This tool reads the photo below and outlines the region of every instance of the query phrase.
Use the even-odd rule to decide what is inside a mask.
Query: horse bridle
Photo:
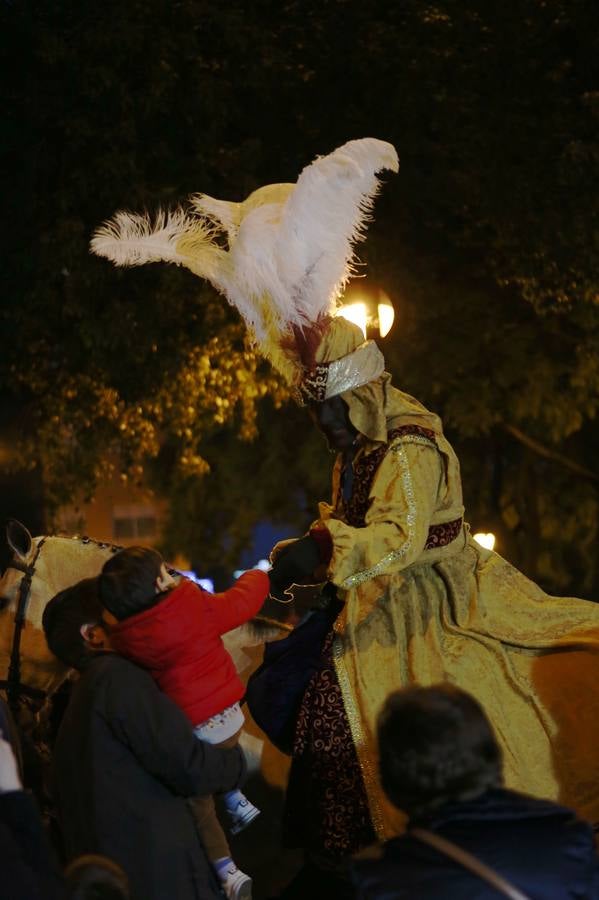
[[[35,573],[35,567],[46,538],[42,537],[39,542],[31,564],[27,564],[13,556],[7,567],[23,572],[24,576],[20,581],[17,605],[14,620],[14,628],[7,679],[0,679],[0,689],[5,689],[9,706],[14,711],[18,706],[20,700],[23,695],[32,700],[43,700],[47,693],[41,689],[31,687],[21,683],[20,662],[20,648],[22,631],[26,618],[26,613],[30,595],[32,580]]]

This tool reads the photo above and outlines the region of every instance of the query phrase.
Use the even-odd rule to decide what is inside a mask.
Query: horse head
[[[58,688],[69,672],[48,650],[42,630],[42,617],[45,606],[54,595],[84,578],[97,575],[108,557],[120,548],[110,544],[97,542],[85,537],[40,536],[34,538],[23,524],[13,520],[7,524],[6,537],[13,554],[0,583],[0,685],[9,691],[11,702],[21,699],[29,700],[31,705],[40,705],[44,698]]]

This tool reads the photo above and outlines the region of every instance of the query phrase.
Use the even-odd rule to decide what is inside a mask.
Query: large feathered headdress
[[[158,213],[153,222],[146,216],[120,212],[98,229],[91,242],[92,251],[113,261],[116,265],[133,266],[162,260],[184,266],[212,283],[240,312],[259,351],[297,386],[313,368],[315,347],[335,311],[339,293],[354,269],[354,245],[364,237],[372,205],[379,187],[378,173],[384,170],[398,171],[398,156],[392,144],[370,138],[351,141],[305,168],[295,184],[272,184],[256,190],[242,203],[223,201],[201,194],[190,197],[188,208]],[[368,381],[377,367],[373,367],[374,351],[369,352]],[[362,348],[362,367],[368,355]]]

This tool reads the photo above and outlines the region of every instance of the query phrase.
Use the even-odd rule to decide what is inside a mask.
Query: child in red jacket
[[[112,642],[117,652],[149,670],[161,688],[188,716],[199,739],[229,748],[237,743],[244,719],[239,703],[245,688],[222,641],[222,635],[252,618],[260,609],[270,590],[270,577],[258,569],[243,574],[231,589],[220,594],[209,594],[185,578],[178,585],[168,571],[160,554],[149,548],[134,547],[119,551],[104,564],[99,581],[100,598],[107,612]],[[198,826],[205,849],[220,879],[228,900],[248,900],[251,896],[251,879],[237,868],[231,858],[229,846],[216,814],[212,797],[200,797],[193,801]],[[237,790],[224,795],[225,805],[232,824],[231,831],[237,833],[247,826],[260,812]]]

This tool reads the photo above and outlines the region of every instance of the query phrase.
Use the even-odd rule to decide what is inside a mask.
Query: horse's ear
[[[22,559],[28,555],[32,546],[32,536],[26,527],[17,520],[11,519],[7,521],[6,530],[6,538],[9,545],[16,555]]]

